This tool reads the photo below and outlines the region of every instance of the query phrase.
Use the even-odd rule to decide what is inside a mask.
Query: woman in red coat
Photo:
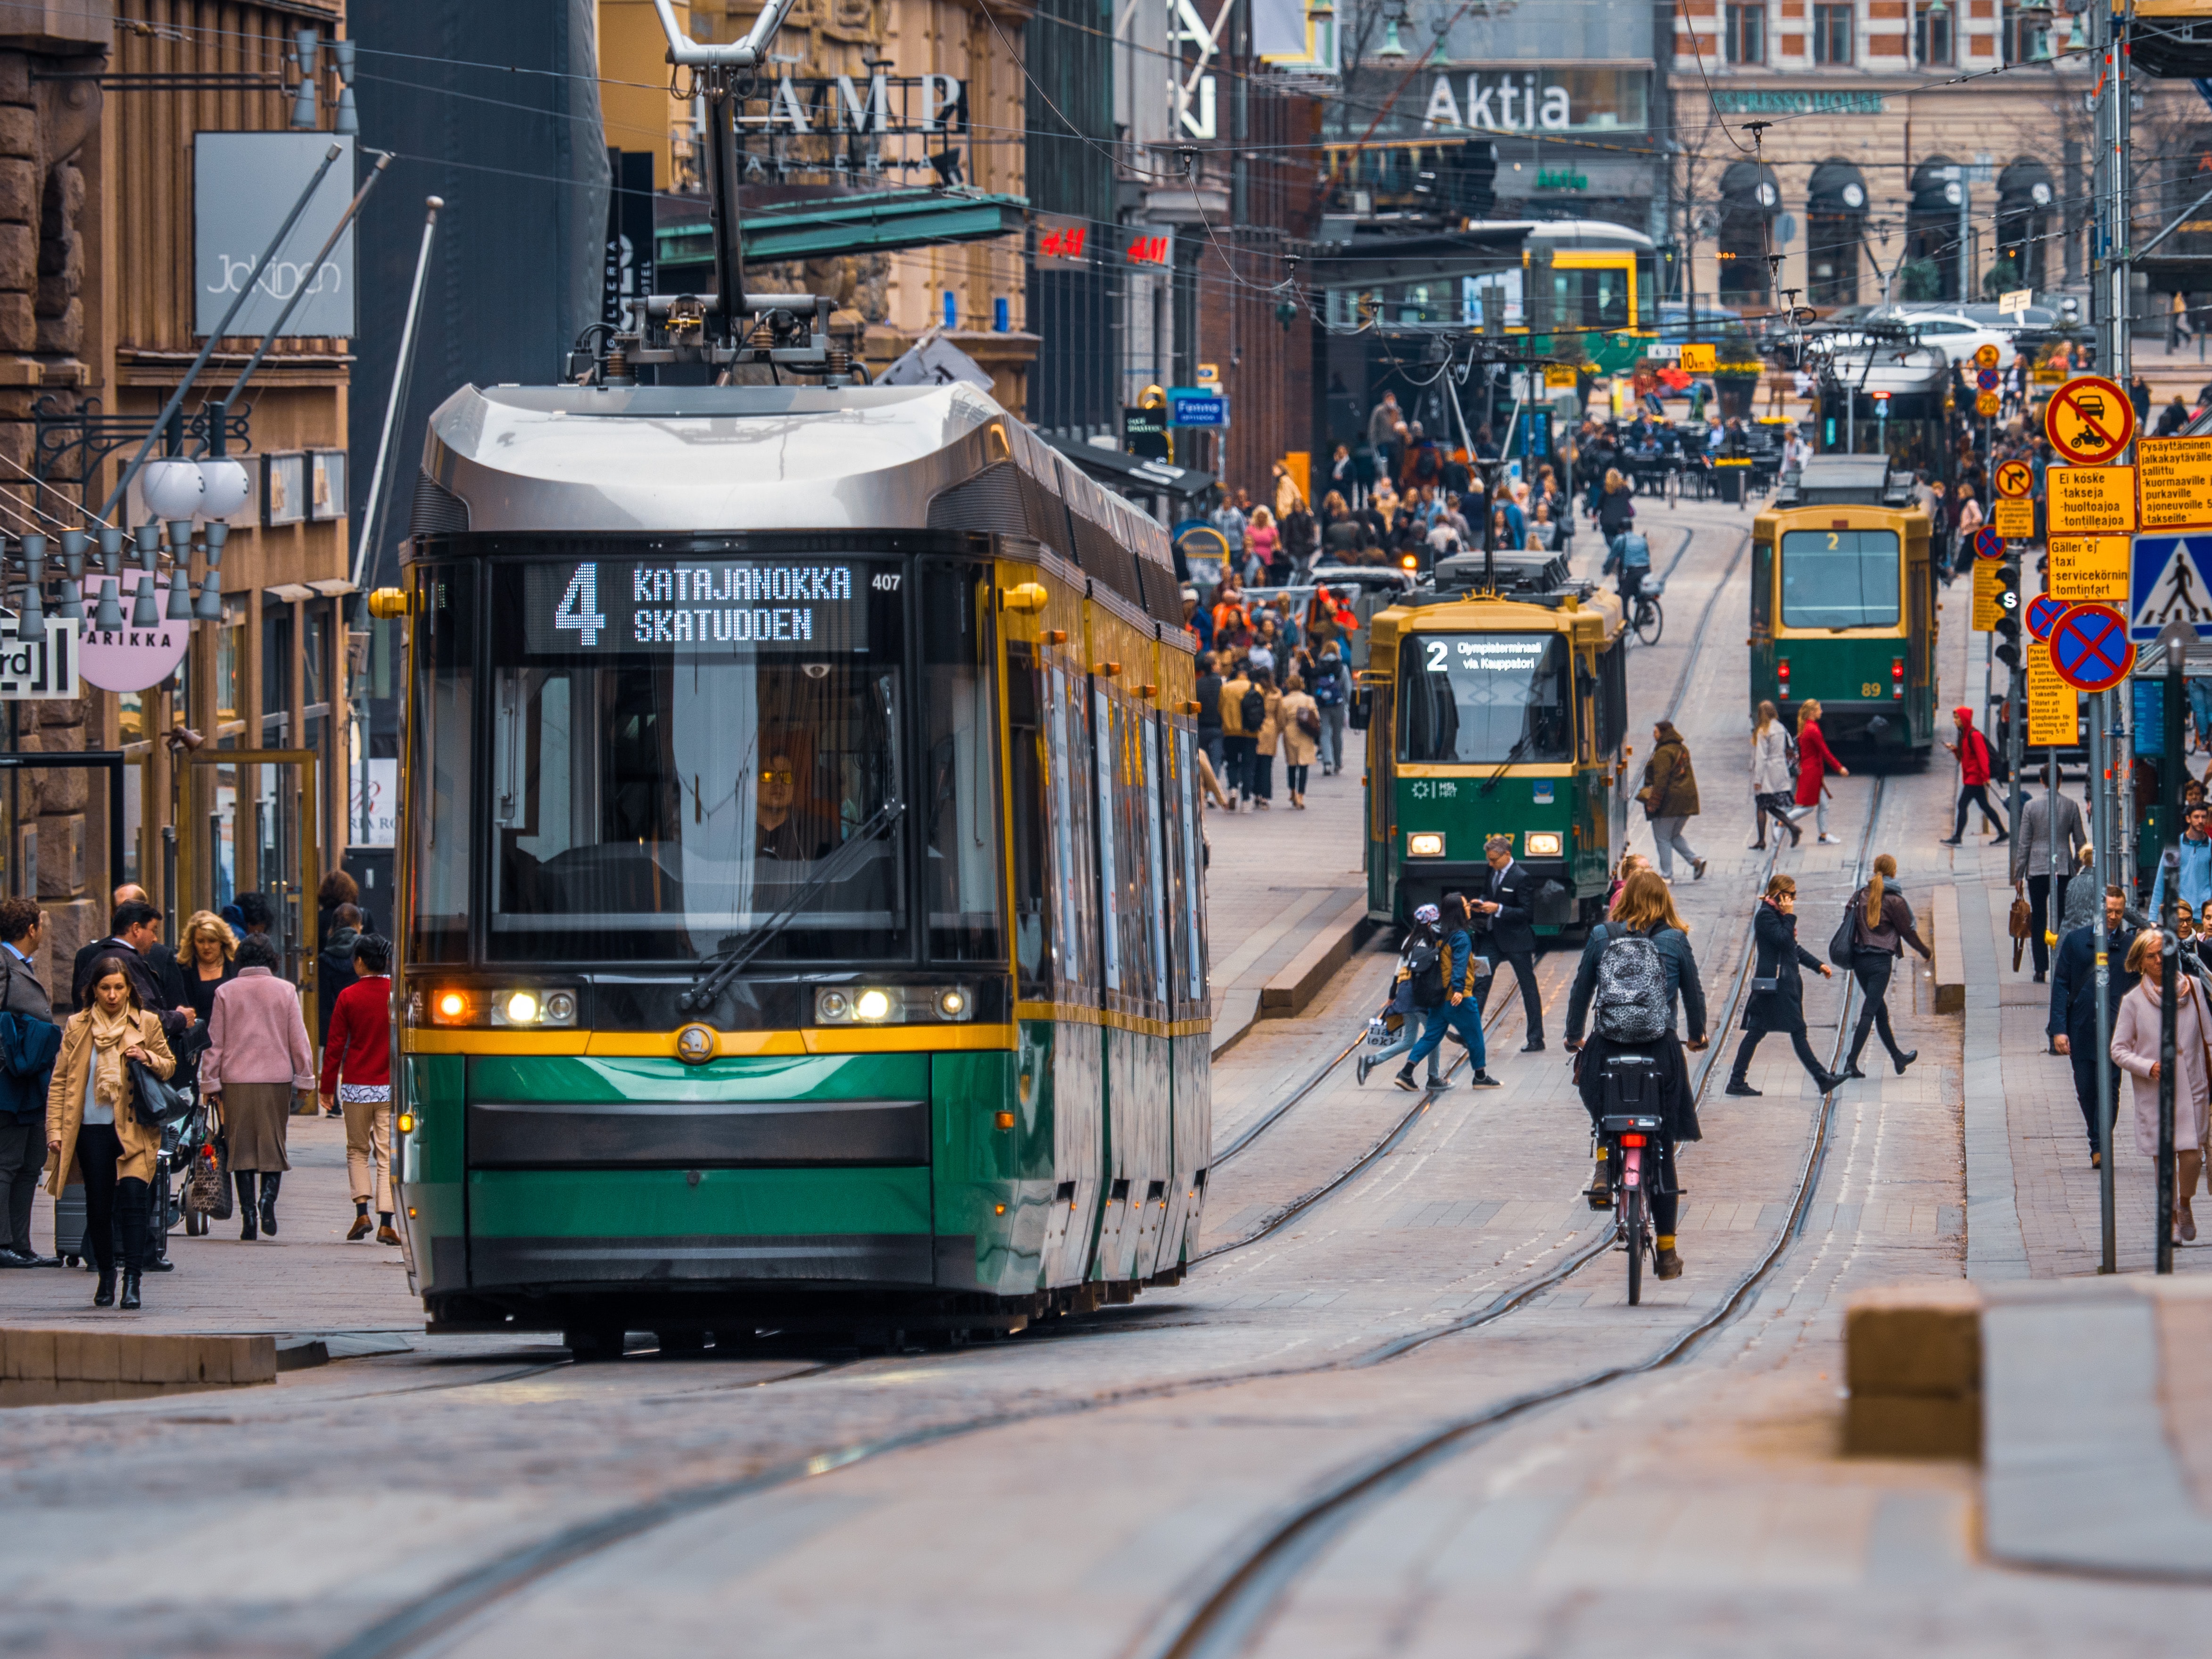
[[[364,1237],[370,1231],[369,1206],[373,1197],[378,1214],[377,1243],[395,1247],[402,1242],[392,1224],[394,1206],[390,1159],[392,1121],[389,943],[376,935],[362,933],[354,943],[354,981],[340,992],[334,1003],[319,1091],[326,1113],[334,1103],[341,1109],[346,1127],[347,1163],[357,1214],[347,1236],[349,1242]]]
[[[1802,818],[1807,808],[1814,810],[1820,844],[1836,844],[1839,839],[1828,834],[1825,779],[1829,770],[1848,777],[1848,769],[1844,767],[1826,744],[1818,722],[1822,709],[1818,701],[1808,700],[1801,705],[1797,725],[1798,773],[1795,798],[1797,811],[1794,816]]]

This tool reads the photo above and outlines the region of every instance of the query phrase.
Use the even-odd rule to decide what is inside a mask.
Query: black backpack
[[[1667,1029],[1668,1002],[1663,963],[1654,940],[1641,933],[1611,931],[1597,964],[1593,1026],[1599,1036],[1615,1042],[1638,1043],[1656,1041]]]
[[[1243,694],[1240,704],[1240,713],[1245,735],[1257,736],[1264,726],[1266,719],[1266,698],[1257,688],[1250,688]]]
[[[1443,1005],[1445,1000],[1442,941],[1432,933],[1425,928],[1409,941],[1405,955],[1415,1006],[1424,1009],[1433,1009]]]

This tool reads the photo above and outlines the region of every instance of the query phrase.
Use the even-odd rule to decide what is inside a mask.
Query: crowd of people
[[[224,1210],[234,1185],[244,1242],[276,1237],[292,1117],[316,1111],[344,1119],[356,1241],[374,1231],[379,1243],[397,1246],[391,1182],[390,944],[374,932],[351,877],[334,871],[320,886],[319,1044],[308,1035],[301,989],[288,977],[273,906],[258,892],[185,920],[175,950],[161,939],[161,914],[135,884],[115,889],[107,935],[82,948],[70,965],[68,1005],[57,1009],[48,988],[59,975],[39,962],[46,922],[34,902],[0,899],[0,1268],[56,1267],[61,1260],[33,1246],[33,1197],[40,1183],[56,1201],[56,1245],[64,1245],[64,1212],[82,1200],[82,1237],[75,1249],[95,1271],[94,1306],[142,1307],[144,1275],[173,1270],[158,1182],[166,1159],[174,1173],[178,1149],[211,1159]]]

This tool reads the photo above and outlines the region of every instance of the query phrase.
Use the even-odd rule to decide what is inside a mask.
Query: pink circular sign
[[[84,612],[79,659],[80,678],[99,688],[118,692],[143,690],[167,679],[184,658],[190,639],[190,621],[163,618],[151,627],[101,630],[93,624],[103,579],[88,579],[85,584]],[[136,582],[127,573],[117,599],[127,622],[135,604]],[[158,583],[155,590],[157,610],[166,612],[169,589]]]

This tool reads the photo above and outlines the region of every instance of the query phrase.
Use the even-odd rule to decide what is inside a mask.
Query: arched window
[[[2039,161],[2023,157],[2006,166],[1998,177],[1996,267],[2010,264],[2014,275],[2004,282],[2005,288],[2041,289],[2045,286],[2046,256],[2054,225],[2055,188],[2049,170]]]
[[[1779,252],[1771,234],[1771,222],[1778,212],[1782,195],[1773,171],[1747,161],[1731,164],[1722,176],[1717,234],[1719,270],[1717,289],[1723,302],[1765,303],[1771,289],[1769,255]]]
[[[1856,165],[1833,158],[1817,166],[1812,173],[1806,203],[1808,285],[1808,301],[1816,307],[1844,307],[1858,302],[1863,237],[1869,197],[1863,179]]]
[[[1942,176],[1954,165],[1948,156],[1935,155],[1917,165],[1912,174],[1905,263],[1892,295],[1898,300],[1956,300],[1959,295],[1960,204],[1969,185],[1962,180]]]

